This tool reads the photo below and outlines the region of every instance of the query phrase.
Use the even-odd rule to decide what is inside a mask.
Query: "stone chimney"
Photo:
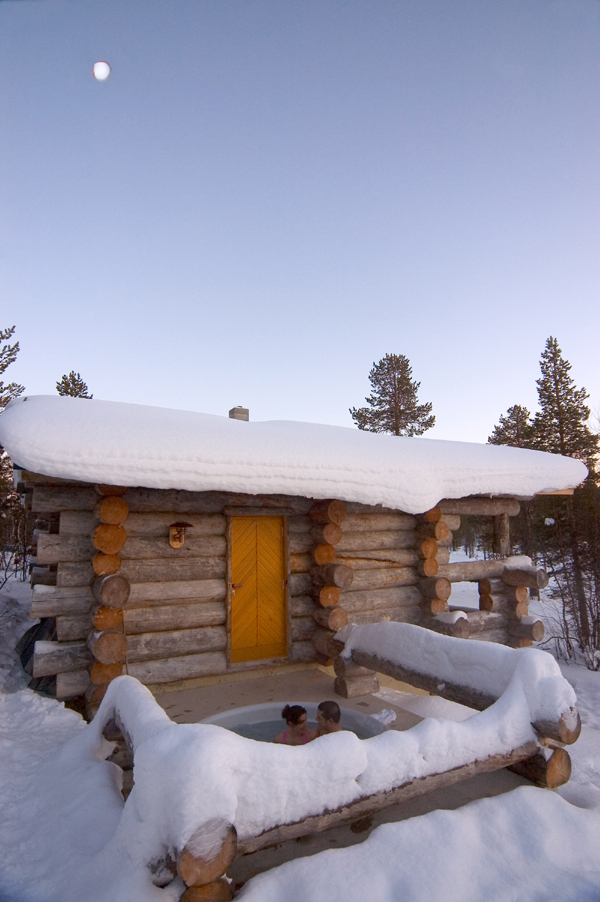
[[[238,420],[249,421],[249,409],[245,408],[241,406],[237,406],[229,410],[229,418]]]

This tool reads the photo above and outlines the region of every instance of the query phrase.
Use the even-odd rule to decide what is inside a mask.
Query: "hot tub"
[[[286,729],[286,724],[281,715],[284,703],[273,703],[268,703],[243,707],[220,713],[204,719],[199,723],[221,726],[247,738],[271,742],[276,735]],[[366,739],[386,732],[387,728],[373,717],[341,706],[341,717],[340,724],[342,729],[353,731],[360,739]],[[300,704],[307,710],[309,728],[315,729],[318,703],[290,702],[290,704]]]

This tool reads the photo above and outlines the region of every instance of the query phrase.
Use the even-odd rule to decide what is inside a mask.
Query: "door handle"
[[[243,587],[244,584],[231,584],[231,588],[236,589],[234,588],[239,588]]]

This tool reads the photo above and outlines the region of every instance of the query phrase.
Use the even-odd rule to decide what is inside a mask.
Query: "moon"
[[[105,61],[99,61],[94,64],[93,69],[93,75],[96,80],[100,81],[104,81],[110,76],[111,72],[111,68],[109,64]]]

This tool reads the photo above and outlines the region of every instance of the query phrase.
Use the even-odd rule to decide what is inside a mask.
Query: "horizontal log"
[[[153,583],[138,583],[132,582],[128,607],[142,607],[181,602],[185,600],[196,601],[214,601],[225,600],[227,593],[227,585],[224,579],[202,579],[200,580],[188,580]]]
[[[128,664],[163,658],[171,658],[177,655],[191,655],[203,652],[221,651],[225,649],[227,644],[227,632],[224,626],[216,626],[187,629],[167,630],[159,632],[142,633],[128,636]]]
[[[113,525],[101,523],[92,533],[92,544],[95,549],[106,554],[116,554],[120,552],[124,545],[127,539],[127,533],[124,527],[119,525]]]
[[[379,692],[380,686],[378,679],[374,673],[369,673],[366,675],[356,675],[344,677],[336,677],[334,684],[334,692],[339,696],[345,698],[355,698]]]
[[[96,483],[93,488],[97,494],[101,496],[111,496],[122,497],[129,488],[125,486],[118,486],[110,484]]]
[[[287,525],[288,527],[288,535],[303,534],[307,534],[314,524],[312,522],[306,515],[296,515],[288,517]]]
[[[314,567],[311,571],[311,576],[315,586],[322,586],[327,585],[336,586],[342,590],[348,590],[353,583],[354,577],[353,569],[344,564],[329,564],[319,567]]]
[[[346,520],[347,514],[346,505],[344,501],[338,500],[322,500],[314,503],[308,513],[308,517],[313,523],[322,524],[333,523],[339,525]]]
[[[417,522],[415,517],[407,514],[399,513],[354,513],[347,516],[343,524],[343,530],[344,534],[351,532],[402,530],[414,530]]]
[[[479,590],[480,594],[489,594],[495,596],[502,596],[507,602],[514,603],[529,603],[529,591],[527,587],[509,586],[500,579],[484,579],[479,582]]]
[[[92,587],[93,595],[96,601],[101,605],[112,608],[121,608],[125,607],[129,599],[130,593],[130,585],[127,579],[120,574],[97,578]]]
[[[311,616],[313,611],[319,609],[313,598],[309,595],[291,597],[289,603],[291,616],[296,617]]]
[[[519,513],[520,505],[516,499],[508,498],[485,498],[472,497],[459,499],[443,499],[438,506],[442,514],[451,514],[481,516],[493,516],[506,513],[510,516],[515,516]]]
[[[310,662],[315,660],[316,654],[315,649],[311,641],[294,641],[291,646],[290,653],[290,660],[293,662]]]
[[[227,669],[226,655],[224,651],[215,651],[198,654],[189,654],[128,664],[128,673],[147,685],[172,682],[219,673],[225,673]]]
[[[501,560],[474,560],[476,561],[459,562],[455,562],[440,566],[438,575],[445,577],[451,582],[474,581],[478,581],[484,578],[489,578],[500,577],[505,568],[505,561]]]
[[[383,622],[404,622],[418,624],[422,621],[422,611],[419,605],[411,606],[402,605],[388,608],[371,609],[355,611],[349,614],[349,620],[352,624],[361,625]]]
[[[90,631],[90,615],[85,614],[69,614],[56,617],[56,637],[59,642],[86,639]]]
[[[35,678],[82,670],[91,663],[91,656],[85,641],[80,641],[68,643],[63,643],[55,641],[39,641],[35,644],[33,660],[33,671],[32,676]]]
[[[415,550],[411,549],[378,549],[380,550],[365,551],[353,553],[337,552],[332,562],[345,563],[355,571],[360,570],[390,568],[413,567],[417,566],[421,558]]]
[[[226,621],[226,608],[223,601],[179,604],[159,605],[146,608],[140,607],[126,608],[123,615],[124,619],[125,631],[128,636],[139,633],[160,632],[167,630],[178,630],[212,626],[223,626]]]
[[[471,626],[467,617],[461,617],[452,623],[437,619],[435,616],[426,622],[427,628],[444,635],[462,639],[469,639],[471,632]]]
[[[292,641],[303,641],[310,640],[316,628],[315,621],[310,617],[291,618],[291,637]]]
[[[315,545],[315,541],[308,532],[299,532],[297,533],[288,533],[288,548],[290,553],[302,554],[311,552]]]
[[[360,570],[354,572],[354,578],[350,592],[372,589],[390,588],[416,585],[417,581],[417,574],[414,568],[405,567],[407,568],[385,568],[374,570]]]
[[[92,587],[60,588],[55,586],[37,585],[33,587],[31,610],[31,618],[38,618],[55,617],[61,615],[89,614],[93,601]]]
[[[430,579],[425,579],[419,580],[418,586],[422,596],[426,599],[438,599],[445,602],[448,600],[451,594],[451,583],[449,579],[444,576],[439,575]]]
[[[352,591],[344,593],[342,604],[349,614],[359,611],[406,606],[413,607],[419,604],[422,599],[417,586],[401,586],[399,587],[386,587],[369,590]]]
[[[55,586],[57,581],[57,576],[56,572],[48,567],[34,566],[31,571],[29,583],[32,587],[39,585]]]
[[[309,553],[305,553],[301,554],[289,554],[289,573],[308,573],[313,565],[313,559]],[[322,547],[333,547],[331,546],[319,546]]]
[[[537,642],[543,641],[544,636],[544,625],[542,621],[538,620],[531,623],[525,622],[521,620],[511,620],[508,624],[508,631],[510,636],[518,638],[525,638]]]
[[[56,674],[56,685],[55,696],[59,701],[84,695],[90,683],[90,677],[87,669],[65,673]]]
[[[336,631],[346,626],[348,622],[348,614],[342,606],[338,605],[332,608],[324,608],[313,606],[314,609],[311,614],[312,620],[321,627],[329,630]]]
[[[163,559],[153,560],[127,560],[123,559],[119,574],[127,578],[131,583],[148,582],[164,582],[223,578],[226,573],[226,557],[208,556],[191,557],[167,560]]]
[[[41,513],[53,513],[67,510],[82,511],[93,511],[98,499],[98,495],[92,486],[54,485],[56,486],[35,486],[33,490],[32,503],[32,510]]]
[[[335,634],[327,630],[316,628],[311,640],[316,651],[322,654],[333,658],[342,652],[344,648],[344,643],[335,639]]]
[[[126,520],[129,512],[129,507],[122,497],[113,495],[109,497],[104,497],[96,506],[95,512],[102,524],[115,525],[120,525]]]
[[[92,563],[82,562],[76,563],[62,562],[57,565],[57,574],[56,585],[60,587],[69,587],[88,586],[92,583],[96,576],[93,569]]]
[[[336,545],[340,542],[343,533],[341,527],[334,523],[329,523],[325,524],[315,524],[311,529],[309,534],[315,543],[320,544],[327,544]]]
[[[126,522],[127,537],[163,538],[168,540],[169,534],[169,526],[182,517],[177,511],[161,512],[157,511],[145,513],[130,513]],[[59,534],[63,536],[80,536],[89,537],[96,524],[96,518],[94,512],[78,511],[63,511],[60,515],[60,523]],[[194,537],[214,535],[224,536],[226,531],[226,517],[221,514],[189,514],[187,520],[192,524]],[[193,534],[188,532],[187,539]]]
[[[291,574],[288,579],[288,587],[290,596],[311,594],[313,590],[313,581],[311,575],[307,573],[298,573],[294,574]]]
[[[94,658],[102,664],[114,664],[124,661],[127,655],[128,649],[128,641],[122,631],[114,629],[95,632],[91,632],[87,640],[88,647]]]
[[[347,501],[346,506],[348,515],[354,514],[375,513],[395,513],[402,512],[392,508],[386,507],[382,505],[370,505],[359,502],[351,502]]]
[[[405,548],[414,548],[417,541],[416,532],[411,530],[395,531],[344,532],[336,547],[338,553],[364,551],[370,551],[376,549]]]
[[[565,749],[556,748],[547,760],[542,751],[538,751],[534,756],[513,764],[510,769],[516,773],[528,779],[537,785],[545,788],[556,789],[569,781],[571,774],[571,761],[569,753]]]
[[[444,788],[478,775],[499,770],[535,754],[537,750],[535,743],[531,742],[509,752],[495,755],[439,773],[420,778],[416,778],[402,786],[364,797],[341,808],[323,814],[310,817],[298,822],[277,826],[258,835],[238,840],[238,855],[249,854],[288,841],[297,839],[302,836],[308,836],[351,821],[371,815],[388,807],[399,804],[433,791]]]
[[[172,548],[167,537],[129,537],[126,544],[120,553],[123,560],[148,560],[165,559],[165,563],[169,561],[179,561],[184,558],[200,558],[225,557],[227,552],[226,539],[221,535],[195,535],[186,530],[185,545],[180,548]]]
[[[537,589],[543,589],[548,585],[549,581],[548,573],[542,568],[506,568],[499,577],[506,585],[520,587],[525,587]]]
[[[38,536],[36,556],[37,563],[43,565],[56,564],[60,562],[68,562],[91,561],[94,551],[89,536],[64,536],[53,534],[45,533]]]
[[[480,607],[482,607],[482,602],[485,598],[485,603],[491,605],[490,610],[501,612],[507,620],[519,620],[523,617],[528,615],[529,607],[527,602],[508,601],[503,595],[492,595],[490,596],[480,596]]]

